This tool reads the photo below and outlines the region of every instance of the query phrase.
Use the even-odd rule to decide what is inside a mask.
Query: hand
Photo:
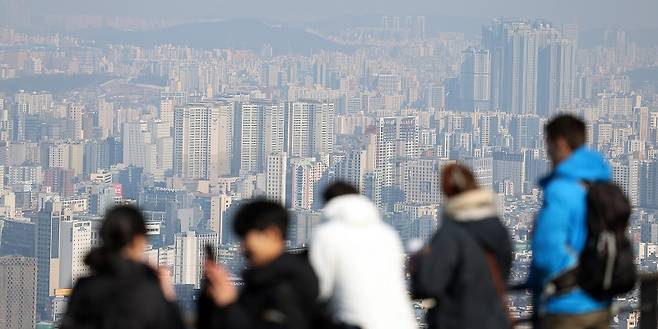
[[[162,267],[156,269],[159,281],[160,287],[163,293],[166,300],[172,302],[176,300],[176,295],[174,287],[172,281],[169,269]]]
[[[209,283],[207,293],[219,307],[225,307],[237,301],[238,297],[237,289],[230,280],[228,272],[221,266],[212,261],[206,261],[205,266],[206,275]]]

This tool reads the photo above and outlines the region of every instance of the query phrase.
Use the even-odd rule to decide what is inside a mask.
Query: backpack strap
[[[511,315],[509,311],[507,300],[508,295],[506,282],[503,278],[502,274],[495,255],[490,252],[484,251],[485,259],[488,267],[497,293],[505,310],[505,313],[508,319],[509,323],[513,323]]]
[[[562,273],[546,284],[543,291],[543,297],[548,298],[559,295],[567,293],[578,287],[578,266]]]
[[[498,295],[504,298],[507,294],[507,288],[504,280],[503,280],[501,272],[496,259],[494,255],[489,252],[485,252],[485,256],[488,267],[495,287]]]

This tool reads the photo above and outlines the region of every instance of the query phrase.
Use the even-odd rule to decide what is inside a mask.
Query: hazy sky
[[[238,17],[252,17],[299,21],[331,18],[336,16],[385,15],[398,15],[457,16],[483,18],[502,16],[518,16],[541,17],[564,22],[575,22],[585,27],[620,27],[625,28],[658,27],[658,0],[395,0],[235,0],[231,1],[221,0],[22,0],[34,2],[32,6],[35,13],[88,14],[151,17],[215,18]]]

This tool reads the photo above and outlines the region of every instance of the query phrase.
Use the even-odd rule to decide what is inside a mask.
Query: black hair
[[[137,236],[145,236],[147,231],[144,218],[140,210],[134,206],[126,205],[111,208],[106,214],[100,229],[100,246],[92,250],[85,258],[85,263],[96,271],[102,271],[111,265],[112,261],[119,257],[123,249],[129,245]]]
[[[238,236],[243,239],[249,231],[256,230],[262,231],[272,226],[278,228],[285,239],[289,222],[289,215],[286,209],[278,203],[263,199],[253,200],[240,207],[234,218],[233,225],[233,229]]]
[[[563,137],[571,149],[574,150],[586,143],[586,125],[582,120],[572,115],[564,114],[553,118],[545,125],[545,131],[547,140],[554,141],[559,137]]]
[[[338,181],[329,185],[324,191],[323,195],[323,199],[325,203],[329,202],[332,199],[339,196],[351,194],[359,194],[358,189],[351,184],[346,182]]]

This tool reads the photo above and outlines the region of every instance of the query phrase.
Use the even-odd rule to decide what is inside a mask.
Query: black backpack
[[[596,299],[604,300],[631,291],[636,283],[637,275],[631,243],[627,235],[627,229],[631,213],[631,204],[621,189],[615,184],[608,182],[587,182],[587,215],[588,235],[584,249],[580,257],[577,272],[577,285]]]
[[[577,267],[564,273],[553,280],[547,287],[546,293],[550,296],[562,294],[570,291],[577,287],[581,288],[592,297],[599,300],[606,300],[618,295],[625,294],[633,289],[637,279],[637,275],[632,248],[626,233],[631,212],[631,205],[621,189],[613,183],[598,181],[594,182],[583,182],[587,189],[587,216],[588,234],[585,246],[579,258],[579,263]]]

